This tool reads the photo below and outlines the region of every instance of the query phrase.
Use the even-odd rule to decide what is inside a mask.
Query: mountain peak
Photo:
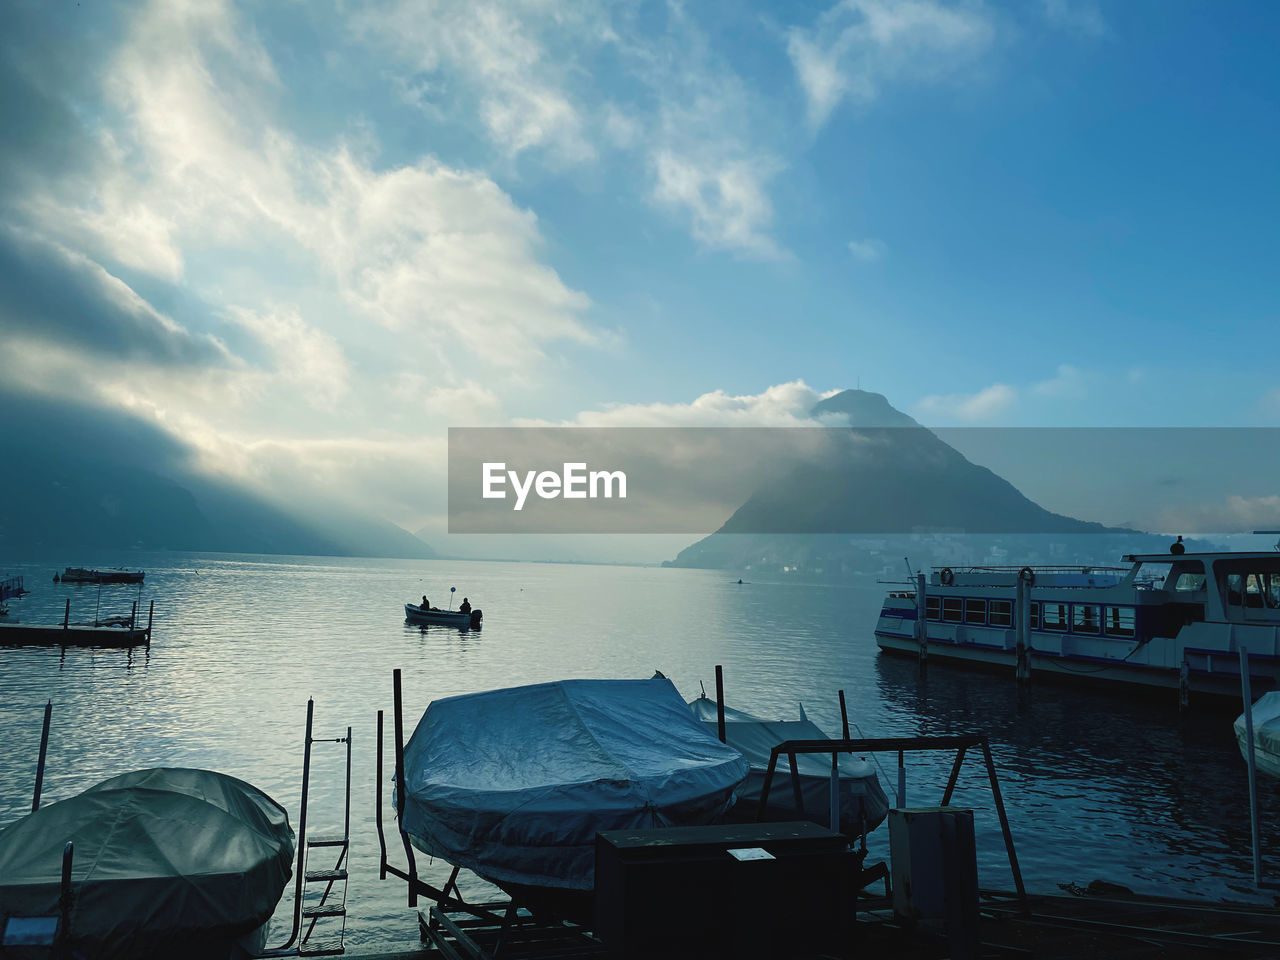
[[[846,389],[821,401],[812,408],[811,415],[817,417],[824,415],[839,414],[847,416],[849,426],[855,428],[898,427],[920,427],[914,419],[894,408],[882,394],[855,389]]]

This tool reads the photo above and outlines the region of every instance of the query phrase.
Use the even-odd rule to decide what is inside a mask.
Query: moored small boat
[[[63,848],[72,842],[71,903],[64,938],[73,955],[99,959],[182,956],[215,959],[229,956],[234,948],[260,950],[265,940],[265,928],[291,875],[295,838],[284,809],[264,793],[233,777],[198,769],[158,768],[133,772],[104,781],[74,797],[47,805],[0,830],[0,915],[11,917],[58,917],[61,911]]]
[[[404,606],[406,619],[418,623],[447,625],[461,628],[480,627],[483,615],[481,609],[471,609],[470,611],[444,610],[406,603]]]
[[[400,824],[414,846],[498,884],[525,902],[554,910],[567,903],[578,909],[593,889],[596,834],[601,831],[710,824],[723,815],[749,772],[740,752],[719,742],[692,714],[669,680],[588,680],[582,678],[447,698],[431,703],[404,751],[403,809]]]
[[[55,581],[60,579],[63,583],[123,584],[142,583],[145,577],[145,571],[133,571],[118,569],[110,569],[100,570],[84,568],[67,567],[60,576],[55,574]]]
[[[1262,696],[1251,706],[1255,762],[1257,770],[1272,777],[1280,778],[1280,692],[1273,691]],[[1248,760],[1248,742],[1246,731],[1245,716],[1243,712],[1234,722],[1234,732],[1243,757]]]
[[[730,814],[735,819],[755,819],[772,748],[788,740],[825,740],[828,735],[801,713],[797,721],[771,721],[725,706],[726,743],[744,754],[750,765],[750,772],[740,798]],[[777,764],[764,819],[772,821],[807,819],[824,826],[830,825],[831,797],[831,767],[829,755],[800,754],[796,757],[803,811],[797,809],[789,764],[785,755]],[[837,765],[839,788],[839,825],[841,832],[855,836],[879,826],[888,815],[889,803],[871,761],[842,754]],[[718,718],[716,701],[702,695],[689,703],[692,713],[716,735]]]

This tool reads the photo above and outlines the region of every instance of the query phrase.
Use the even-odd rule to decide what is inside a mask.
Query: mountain
[[[190,450],[150,424],[124,414],[80,407],[74,404],[0,392],[0,408],[5,409],[2,442],[5,467],[0,473],[0,556],[59,555],[79,549],[163,549],[196,551],[421,558],[435,555],[429,546],[395,525],[334,503],[307,509],[278,505],[228,482],[203,476],[188,467]]]
[[[994,545],[994,538],[1052,534],[1055,538],[1130,533],[1054,513],[1034,503],[1003,478],[968,459],[909,416],[893,408],[882,394],[848,389],[818,403],[811,412],[816,421],[828,426],[849,426],[848,434],[835,434],[830,448],[820,460],[803,464],[757,489],[717,532],[683,550],[669,565],[687,567],[742,568],[746,566],[812,564],[817,555],[829,566],[857,565],[859,546],[851,537],[880,543],[888,537],[900,545],[919,535],[983,535]]]

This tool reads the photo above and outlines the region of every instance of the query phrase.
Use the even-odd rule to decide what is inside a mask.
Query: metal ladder
[[[314,702],[308,699],[301,796],[297,838],[298,850],[295,887],[293,930],[289,940],[284,946],[267,952],[264,956],[285,956],[295,953],[299,956],[336,956],[345,953],[346,901],[349,863],[350,831],[352,739],[350,726],[343,738],[316,738],[312,737]],[[307,836],[307,825],[312,745],[316,743],[346,744],[345,800],[342,834]],[[311,861],[313,852],[320,856],[325,849],[337,852],[332,867],[322,866],[313,868]],[[335,888],[340,884],[340,891],[335,896]],[[290,949],[296,940],[296,950]],[[327,866],[329,859],[320,861]]]

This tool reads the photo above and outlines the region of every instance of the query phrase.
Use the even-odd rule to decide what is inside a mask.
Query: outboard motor
[[[471,610],[469,624],[472,627],[479,627],[482,619],[482,612],[479,608]]]

